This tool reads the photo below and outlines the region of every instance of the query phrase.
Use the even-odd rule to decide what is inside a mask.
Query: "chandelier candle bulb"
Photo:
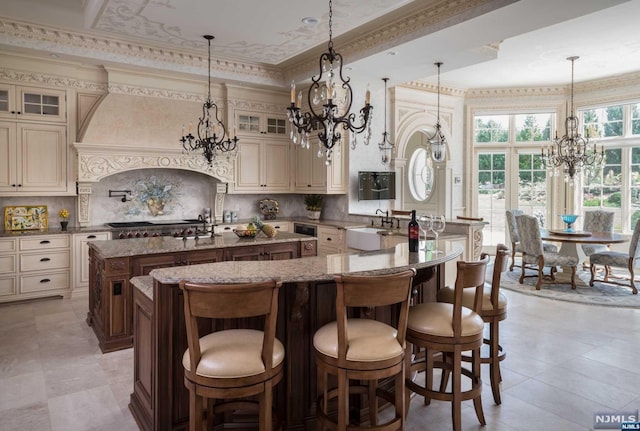
[[[290,96],[292,105],[293,104],[295,104],[295,96],[296,90],[295,81],[292,81],[291,84],[291,89]]]

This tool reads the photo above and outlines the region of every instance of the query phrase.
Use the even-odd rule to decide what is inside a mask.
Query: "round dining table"
[[[577,257],[580,265],[586,257],[581,245],[590,244],[597,244],[608,245],[618,243],[629,242],[629,237],[614,233],[603,232],[569,231],[565,230],[541,229],[540,232],[542,241],[547,241],[560,242],[561,246],[558,252],[563,255]]]

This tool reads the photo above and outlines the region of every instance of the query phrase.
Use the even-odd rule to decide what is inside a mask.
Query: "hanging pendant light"
[[[349,131],[355,134],[367,131],[370,127],[371,116],[370,91],[366,90],[365,104],[361,111],[356,125],[356,114],[350,113],[353,100],[353,93],[350,84],[350,78],[343,78],[343,62],[342,55],[336,52],[333,47],[332,34],[332,1],[329,0],[329,35],[328,50],[321,54],[319,61],[320,70],[318,75],[312,77],[312,83],[307,94],[307,99],[309,108],[308,112],[301,113],[302,92],[296,93],[295,82],[291,82],[291,103],[288,109],[288,117],[291,124],[291,141],[309,149],[309,137],[312,131],[317,130],[320,145],[318,153],[320,157],[326,154],[326,163],[330,164],[332,151],[337,143],[341,142],[342,136],[341,131]],[[364,138],[367,145],[369,136]]]
[[[441,62],[436,62],[435,64],[438,69],[437,94],[437,119],[434,132],[432,136],[428,137],[429,146],[429,150],[431,157],[434,162],[443,162],[446,158],[446,139],[441,130],[440,119],[440,69],[443,63]]]
[[[600,153],[597,150],[595,142],[590,150],[588,146],[589,142],[588,137],[583,138],[580,133],[578,119],[574,112],[574,62],[580,57],[576,56],[572,56],[567,58],[571,63],[570,115],[565,119],[565,135],[559,139],[556,132],[556,136],[552,145],[547,148],[542,147],[542,157],[551,177],[560,175],[559,167],[562,167],[565,179],[570,185],[574,185],[574,176],[581,171],[582,167],[603,165],[606,159],[603,146]]]
[[[227,130],[224,124],[220,119],[218,115],[218,106],[212,101],[211,94],[211,41],[215,37],[210,35],[203,36],[208,42],[208,92],[207,99],[203,105],[202,112],[202,117],[199,118],[196,130],[197,134],[197,139],[192,133],[194,127],[190,123],[187,135],[184,124],[182,128],[183,137],[179,140],[182,144],[183,150],[188,153],[201,150],[210,167],[219,153],[229,153],[236,150],[238,139],[234,131],[234,138],[229,138],[227,134]]]
[[[382,139],[378,146],[381,152],[381,160],[383,164],[387,164],[390,162],[395,146],[391,141],[390,133],[387,130],[387,83],[390,78],[381,78],[384,82],[384,93],[385,97],[384,108],[384,131],[382,134]]]

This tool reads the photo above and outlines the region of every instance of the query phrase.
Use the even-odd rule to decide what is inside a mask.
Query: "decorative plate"
[[[279,205],[278,201],[271,199],[264,199],[259,201],[259,207],[261,212],[264,216],[264,220],[271,220],[275,219],[279,211]]]
[[[40,205],[38,206],[9,206],[5,207],[4,215],[5,225],[5,230],[33,230],[46,229],[48,226],[48,211],[46,205]]]

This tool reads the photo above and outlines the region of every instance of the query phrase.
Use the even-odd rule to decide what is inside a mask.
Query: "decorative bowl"
[[[244,239],[248,239],[255,238],[260,231],[256,229],[252,230],[246,230],[234,229],[233,232],[240,238]]]
[[[579,216],[580,215],[570,214],[562,214],[561,217],[563,221],[567,226],[566,230],[569,231],[573,230],[572,227],[573,223],[575,223],[575,222]]]

